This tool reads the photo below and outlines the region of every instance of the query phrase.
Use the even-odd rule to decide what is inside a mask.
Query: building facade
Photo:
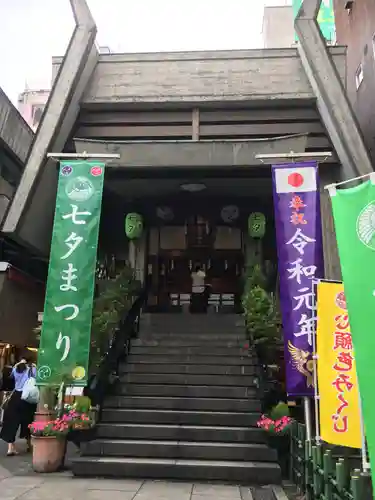
[[[278,6],[265,6],[264,10],[263,25],[263,38],[264,48],[268,49],[277,48],[284,48],[291,47],[295,44],[294,29],[294,17],[292,5],[282,5]]]
[[[33,348],[37,343],[37,338],[32,329],[37,326],[37,314],[43,308],[44,290],[44,281],[46,274],[46,267],[43,261],[27,249],[21,242],[12,240],[1,231],[3,222],[21,179],[29,151],[34,137],[34,133],[26,122],[0,88],[0,326],[0,368],[8,359],[8,354],[17,349],[23,349],[28,346]]]
[[[18,96],[18,109],[21,114],[25,120],[35,133],[41,120],[43,113],[45,107],[51,90],[45,89],[32,90],[30,89],[26,89]]]
[[[336,21],[337,39],[338,44],[347,46],[347,92],[365,139],[365,143],[369,150],[374,163],[375,160],[375,2],[371,0],[335,0],[334,4]]]
[[[372,166],[346,95],[346,50],[341,47],[329,47],[320,35],[316,16],[321,0],[305,0],[295,20],[295,27],[300,43],[295,47],[256,50],[113,54],[101,54],[95,45],[96,25],[85,0],[72,0],[76,26],[64,58],[54,58],[54,86],[27,158],[25,170],[6,215],[2,230],[9,240],[23,243],[38,255],[48,257],[52,231],[59,169],[47,153],[77,153],[83,158],[89,153],[95,158],[115,153],[105,170],[98,259],[106,270],[129,263],[148,290],[150,308],[155,307],[165,312],[177,306],[184,343],[191,330],[185,330],[184,314],[191,290],[191,271],[198,261],[206,271],[210,281],[210,305],[216,319],[212,332],[216,333],[221,307],[235,307],[240,295],[245,260],[250,256],[267,263],[274,285],[277,279],[275,226],[273,220],[271,163],[284,162],[287,157],[315,158],[318,151],[327,160],[319,168],[325,279],[340,280],[340,269],[327,184],[370,173]],[[225,392],[225,388],[203,379],[186,380],[186,370],[181,378],[172,373],[173,383],[152,377],[158,389],[144,389],[144,378],[128,376],[118,387],[121,395],[152,396],[161,399],[148,414],[152,420],[131,420],[129,434],[128,425],[107,423],[110,428],[107,438],[123,439],[167,439],[229,442],[216,422],[211,435],[201,407],[203,399],[222,399],[225,394],[232,409],[234,398],[248,397],[249,384],[242,381],[240,390]],[[226,463],[210,465],[209,476],[206,468],[210,456],[218,460],[217,446],[212,455],[199,451],[197,462],[179,460],[179,450],[172,450],[171,461],[161,463],[150,458],[149,448],[141,455],[121,443],[114,456],[103,448],[78,461],[74,473],[80,475],[131,475],[140,477],[209,478],[249,481],[248,470],[255,470],[252,461],[244,465],[243,454],[230,462],[226,448],[221,456]],[[172,431],[165,434],[153,430],[166,420],[155,419],[155,408],[171,410],[170,396],[174,411],[176,398],[199,400],[199,406],[189,405],[186,409],[200,408],[197,423],[198,432],[181,434],[182,412],[174,413]],[[262,211],[267,221],[267,229],[261,246],[249,243],[249,214]],[[128,241],[123,223],[129,213],[144,221],[144,229],[140,239]],[[276,484],[281,475],[269,475],[269,465],[264,477],[259,476],[256,464],[256,482]],[[250,442],[241,429],[239,434],[226,434],[236,442]],[[162,314],[161,332],[175,335],[175,329],[168,330]],[[77,190],[85,189],[86,178],[81,179]],[[179,356],[182,345],[170,350]],[[151,427],[152,433],[145,435],[145,427]],[[197,328],[196,332],[204,332],[200,323]],[[226,370],[222,384],[227,385]],[[173,365],[169,358],[162,363]],[[186,352],[190,358],[191,347]]]

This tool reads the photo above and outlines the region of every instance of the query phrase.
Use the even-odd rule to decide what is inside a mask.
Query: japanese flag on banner
[[[313,167],[308,167],[284,168],[279,168],[275,169],[275,177],[276,193],[281,193],[312,192],[317,190],[317,186],[316,169]]]

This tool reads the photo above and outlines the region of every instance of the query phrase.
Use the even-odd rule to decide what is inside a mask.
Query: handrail
[[[139,330],[141,310],[147,298],[147,291],[145,287],[141,292],[129,310],[122,317],[116,329],[109,347],[100,364],[97,372],[93,377],[86,389],[85,393],[90,397],[92,404],[101,406],[104,398],[110,386],[117,380],[119,364],[129,352],[130,344],[131,339],[137,336]]]

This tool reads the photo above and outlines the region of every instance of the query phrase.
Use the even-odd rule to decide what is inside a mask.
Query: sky
[[[99,46],[107,46],[114,52],[144,52],[194,50],[249,49],[262,47],[262,25],[264,5],[286,4],[286,0],[110,0],[87,0],[98,27],[97,42]],[[51,57],[64,54],[73,30],[74,24],[69,0],[0,0],[0,86],[15,104],[18,94],[24,90],[26,85],[29,89],[49,88],[51,79]]]

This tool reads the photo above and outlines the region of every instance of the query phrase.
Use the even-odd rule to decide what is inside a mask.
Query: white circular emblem
[[[38,369],[38,376],[40,380],[45,380],[49,378],[50,378],[52,372],[50,367],[46,365],[42,366]]]
[[[78,176],[80,177],[73,178],[67,182],[65,189],[66,196],[70,199],[77,202],[83,202],[89,200],[93,195],[95,191],[94,187],[90,180],[86,177]]]
[[[357,219],[356,229],[359,240],[366,246],[371,250],[375,251],[375,200],[369,203],[360,213]]]
[[[173,210],[170,207],[166,206],[160,206],[162,207],[157,207],[156,213],[157,211],[157,216],[161,219],[165,221],[169,221],[173,220],[174,216]]]
[[[232,222],[236,220],[239,216],[239,210],[237,206],[233,205],[229,205],[222,208],[221,214],[222,220],[225,222]]]

